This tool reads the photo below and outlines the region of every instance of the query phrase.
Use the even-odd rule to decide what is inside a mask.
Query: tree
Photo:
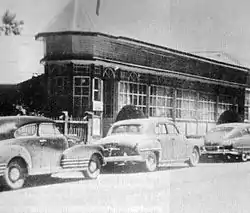
[[[14,13],[12,13],[8,10],[7,9],[2,17],[2,26],[0,26],[0,35],[3,34],[8,36],[11,35],[20,35],[23,28],[24,23],[21,19],[21,21],[16,20],[16,14]]]

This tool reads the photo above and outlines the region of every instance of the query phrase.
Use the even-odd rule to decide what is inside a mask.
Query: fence
[[[53,119],[55,121],[60,130],[60,131],[66,135],[74,135],[78,137],[86,143],[87,142],[89,137],[88,130],[88,121],[81,117],[79,118],[74,118],[70,117],[65,119],[55,118],[50,118]]]

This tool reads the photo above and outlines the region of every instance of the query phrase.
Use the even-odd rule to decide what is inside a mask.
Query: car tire
[[[188,163],[190,167],[194,167],[198,164],[200,159],[200,155],[198,150],[195,146],[192,151],[192,153],[188,162]]]
[[[247,162],[248,161],[248,157],[247,154],[241,154],[239,158],[241,162]]]
[[[14,160],[10,162],[7,167],[3,177],[2,178],[3,186],[8,189],[14,190],[22,188],[24,186],[26,178],[27,178],[27,169],[25,165],[22,161],[18,160]]]
[[[157,168],[157,158],[155,153],[151,151],[149,152],[147,152],[145,158],[144,166],[144,170],[148,172],[152,172],[156,170]]]
[[[84,170],[83,173],[86,179],[95,179],[99,176],[101,169],[101,164],[100,160],[96,154],[95,154],[91,156],[87,169],[88,170]]]

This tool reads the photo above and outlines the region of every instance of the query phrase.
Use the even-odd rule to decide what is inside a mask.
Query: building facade
[[[101,135],[105,135],[109,126],[114,120],[119,111],[123,106],[132,104],[138,107],[149,117],[164,116],[175,122],[185,134],[203,134],[209,129],[214,126],[221,113],[230,109],[236,110],[243,119],[250,120],[250,93],[247,89],[249,71],[247,68],[213,60],[183,52],[124,37],[117,37],[101,33],[64,31],[66,32],[39,33],[36,38],[42,38],[45,46],[43,61],[45,68],[49,105],[62,110],[67,110],[74,117],[83,116],[86,111],[90,111],[101,117]]]

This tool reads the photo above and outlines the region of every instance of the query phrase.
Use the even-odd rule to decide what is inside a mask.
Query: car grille
[[[217,151],[221,148],[218,146],[205,146],[205,149],[208,151]]]
[[[117,145],[119,144],[108,144],[104,145],[104,157],[117,156],[125,156],[123,155],[131,156],[136,155],[138,154],[136,150],[137,149],[134,149],[130,147],[122,146]]]

